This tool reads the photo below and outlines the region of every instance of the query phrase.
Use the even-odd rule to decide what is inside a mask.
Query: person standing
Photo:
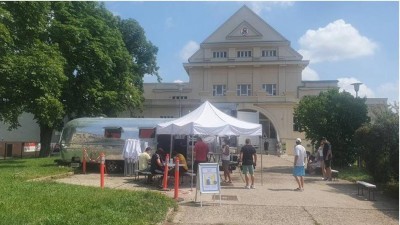
[[[324,180],[327,180],[332,181],[331,163],[332,158],[332,154],[331,145],[329,141],[324,137],[321,140],[321,144],[323,144],[323,155],[325,170],[325,176]]]
[[[282,155],[282,151],[281,150],[282,146],[280,142],[278,141],[276,144],[276,150],[279,157]]]
[[[144,171],[149,169],[149,165],[151,157],[150,155],[151,149],[150,147],[147,147],[144,152],[140,153],[139,156],[139,171]]]
[[[224,173],[224,178],[226,183],[232,183],[231,177],[230,174],[229,165],[230,167],[230,156],[231,158],[228,142],[227,140],[224,140],[223,144],[221,148],[222,148],[222,166]]]
[[[304,189],[304,183],[305,167],[305,163],[307,159],[307,156],[305,148],[301,145],[301,139],[297,137],[296,141],[296,145],[294,148],[294,164],[293,175],[299,187],[294,190],[297,191],[303,191]]]
[[[194,171],[197,175],[198,165],[200,163],[204,163],[208,161],[207,158],[207,157],[209,150],[208,145],[204,142],[203,141],[201,137],[197,137],[197,141],[194,147],[194,156],[195,160],[194,165]]]
[[[326,178],[325,177],[325,172],[326,174],[325,169],[324,163],[323,152],[323,145],[321,141],[319,148],[318,149],[318,160],[320,164],[322,176],[322,179]]]
[[[245,188],[248,189],[255,189],[254,182],[254,169],[256,165],[257,157],[256,151],[254,147],[250,144],[250,139],[247,138],[245,141],[245,145],[241,148],[240,155],[239,166],[243,167],[242,168],[242,171],[245,176],[246,185]],[[249,178],[248,174],[250,174],[251,181],[251,185],[249,187]]]

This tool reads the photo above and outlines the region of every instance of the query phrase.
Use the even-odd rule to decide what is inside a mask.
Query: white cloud
[[[378,87],[376,91],[377,92],[377,96],[383,98],[388,98],[388,102],[390,103],[397,102],[398,104],[399,100],[399,80],[395,81],[397,82],[389,83],[384,83],[379,86]]]
[[[167,17],[165,21],[164,25],[165,23],[165,28],[168,29],[173,28],[175,25],[172,17],[168,17],[168,19]]]
[[[302,80],[308,81],[313,80],[318,80],[320,79],[318,74],[315,70],[311,69],[309,66],[305,68],[302,73]]]
[[[366,37],[361,35],[352,25],[347,23],[344,20],[340,19],[328,24],[328,26],[314,30],[308,30],[299,40],[300,48],[299,53],[303,55],[305,59],[311,59],[310,63],[314,63],[326,61],[336,61],[355,58],[364,56],[373,55],[378,46],[378,45]]]
[[[183,48],[180,52],[180,59],[181,57],[182,61],[187,62],[188,58],[192,56],[200,47],[198,43],[194,41],[189,41]]]
[[[354,96],[356,96],[356,94],[353,83],[362,83],[357,79],[353,77],[343,77],[345,78],[340,78],[336,79],[340,82],[338,82],[339,90],[348,92]],[[368,87],[364,84],[361,84],[359,87],[358,96],[361,97],[373,98],[375,97],[375,93]]]
[[[267,11],[271,11],[273,7],[277,6],[278,7],[284,8],[286,7],[290,7],[294,5],[294,2],[292,1],[255,1],[253,2],[248,2],[248,4],[249,8],[253,10],[256,14],[260,15],[264,10]],[[241,2],[240,4],[242,4]]]
[[[174,80],[173,83],[178,83],[179,84],[184,83],[184,81],[177,79],[179,80]]]

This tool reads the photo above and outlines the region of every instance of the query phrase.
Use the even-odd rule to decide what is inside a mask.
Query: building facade
[[[264,136],[269,143],[269,150],[274,151],[278,141],[289,150],[294,146],[295,138],[299,137],[304,138],[304,134],[298,132],[293,121],[294,109],[304,95],[317,95],[322,91],[337,87],[338,81],[302,81],[302,72],[309,62],[303,59],[303,57],[290,46],[290,42],[246,6],[243,6],[205,40],[200,44],[200,49],[189,58],[183,65],[189,77],[189,83],[149,83],[144,85],[145,100],[145,110],[136,116],[143,117],[179,117],[186,114],[207,100],[225,112],[244,120],[262,123]]]
[[[294,109],[303,97],[309,95],[317,95],[321,92],[333,88],[338,88],[338,80],[302,81],[302,72],[307,66],[309,62],[303,59],[303,57],[290,46],[290,42],[251,10],[247,6],[243,6],[215,31],[201,43],[200,49],[189,58],[183,65],[189,77],[189,81],[184,83],[144,83],[144,109],[140,112],[122,112],[119,117],[175,118],[185,115],[199,106],[207,100],[224,112],[240,119],[262,124],[264,135],[263,140],[268,142],[269,151],[274,154],[276,143],[280,142],[288,154],[292,153],[293,146],[297,137],[304,139],[304,134],[298,132],[293,120]],[[8,152],[20,152],[22,148],[18,143],[23,141],[38,142],[39,131],[37,126],[32,119],[33,127],[37,129],[35,137],[27,137],[19,131],[25,127],[9,132],[2,126],[0,130],[2,137],[0,145],[0,156],[8,156]],[[367,103],[370,107],[385,106],[387,99],[368,99]],[[311,146],[305,144],[306,149],[311,151]],[[4,138],[13,136],[12,141]],[[14,150],[10,150],[14,146]]]

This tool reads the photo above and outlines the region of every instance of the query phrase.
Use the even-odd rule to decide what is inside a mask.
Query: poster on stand
[[[219,167],[218,163],[200,163],[199,165],[198,172],[198,176],[200,187],[200,193],[220,193],[220,184]]]

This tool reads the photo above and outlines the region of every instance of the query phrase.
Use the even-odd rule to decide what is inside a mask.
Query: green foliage
[[[126,46],[129,52],[132,56],[134,61],[138,64],[138,70],[141,75],[147,74],[151,74],[156,75],[159,82],[161,81],[161,77],[158,74],[158,68],[156,64],[156,55],[159,49],[151,43],[147,41],[144,30],[140,26],[136,20],[132,19],[120,20],[122,19],[118,18],[118,27],[121,32]]]
[[[313,144],[318,143],[321,137],[326,137],[332,145],[333,157],[333,164],[337,166],[345,166],[351,164],[355,161],[357,152],[353,143],[354,132],[364,123],[369,121],[367,114],[367,107],[365,103],[365,99],[359,98],[355,98],[350,94],[346,92],[340,92],[336,89],[333,89],[326,92],[322,92],[317,96],[305,96],[300,102],[294,113],[294,117],[297,124],[305,133],[306,138],[312,141]]]
[[[373,182],[373,179],[367,172],[364,168],[361,168],[352,166],[350,167],[345,167],[337,168],[340,172],[340,178],[343,179],[354,182],[362,180],[363,181],[369,182]]]
[[[398,111],[392,111],[389,107],[378,114],[377,113],[376,118],[372,124],[366,124],[357,130],[355,136],[355,142],[357,143],[362,159],[365,163],[366,168],[373,178],[375,182],[379,182],[384,183],[393,181],[398,183],[399,171],[399,118]]]
[[[68,118],[88,116],[116,116],[118,112],[128,109],[133,110],[142,108],[143,96],[143,78],[145,73],[157,75],[156,56],[158,49],[146,40],[143,30],[135,20],[123,20],[114,16],[99,2],[0,2],[0,121],[8,123],[10,129],[18,128],[19,124],[18,117],[24,112],[32,113],[41,129],[41,155],[49,151],[52,130],[60,127],[64,118]]]
[[[0,161],[1,175],[0,191],[8,194],[1,197],[0,205],[0,220],[2,224],[105,224],[156,224],[164,220],[169,208],[177,206],[171,198],[159,193],[147,191],[135,191],[117,190],[105,188],[103,190],[98,187],[89,187],[74,185],[61,184],[49,181],[27,181],[27,179],[59,174],[70,170],[70,168],[58,167],[52,162],[55,158],[40,158],[42,159],[8,160]]]

